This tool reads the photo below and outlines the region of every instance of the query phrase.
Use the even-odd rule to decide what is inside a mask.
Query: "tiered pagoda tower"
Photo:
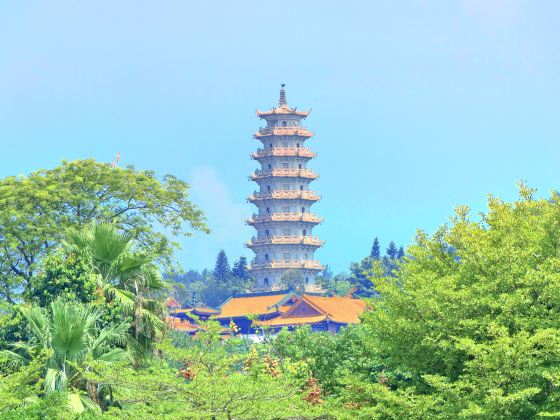
[[[252,154],[252,158],[259,162],[262,167],[249,177],[257,183],[259,188],[248,200],[256,205],[258,211],[246,222],[257,230],[257,234],[247,244],[256,254],[249,270],[255,279],[253,291],[281,290],[280,281],[282,274],[291,269],[301,270],[308,291],[321,291],[315,284],[315,276],[324,268],[318,260],[314,260],[314,252],[324,244],[319,238],[313,236],[312,229],[323,220],[310,211],[312,205],[320,200],[320,196],[309,188],[310,183],[319,176],[307,167],[308,162],[317,155],[305,146],[305,142],[313,136],[312,132],[301,126],[301,122],[309,115],[310,111],[300,111],[287,105],[284,85],[281,85],[279,107],[266,111],[257,111],[257,116],[266,122],[266,126],[252,136],[262,143],[262,147]]]

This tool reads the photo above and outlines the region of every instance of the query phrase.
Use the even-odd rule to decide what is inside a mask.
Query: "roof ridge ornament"
[[[283,82],[281,85],[279,101],[279,107],[287,106],[286,96],[285,89],[285,85]]]

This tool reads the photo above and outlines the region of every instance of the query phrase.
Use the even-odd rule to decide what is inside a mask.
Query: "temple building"
[[[366,301],[352,298],[352,291],[346,296],[324,297],[324,292],[315,282],[316,275],[325,268],[314,257],[314,253],[324,243],[311,232],[323,220],[311,211],[311,206],[321,199],[309,186],[319,176],[307,166],[316,155],[305,144],[314,134],[300,124],[310,114],[288,106],[284,86],[282,84],[278,107],[265,111],[257,111],[257,116],[266,122],[266,126],[258,130],[253,137],[263,144],[252,156],[261,166],[249,178],[257,183],[259,189],[247,199],[257,207],[257,212],[246,222],[256,229],[256,234],[246,245],[256,253],[249,269],[254,281],[251,292],[234,294],[217,309],[202,306],[181,308],[175,300],[170,299],[167,304],[169,311],[167,322],[170,328],[194,335],[200,330],[200,322],[211,319],[220,323],[224,335],[236,334],[259,335],[265,329],[275,333],[284,328],[291,330],[307,324],[314,331],[337,333],[343,327],[360,322],[360,316],[366,309]],[[282,277],[289,270],[297,270],[303,282],[294,285],[283,284]]]
[[[229,335],[233,332],[245,335],[261,335],[263,328],[275,333],[284,328],[291,330],[304,325],[309,325],[313,331],[319,331],[337,333],[343,327],[360,322],[360,316],[366,308],[366,301],[355,299],[350,296],[340,296],[326,297],[315,294],[299,294],[291,290],[245,293],[233,295],[217,309],[202,307],[191,307],[183,309],[171,308],[166,321],[170,328],[193,335],[199,331],[199,321],[214,320],[221,323],[223,335]]]
[[[314,134],[300,124],[309,115],[310,111],[302,111],[288,106],[284,86],[282,84],[278,107],[265,111],[257,111],[257,116],[267,124],[253,136],[263,144],[252,156],[261,166],[250,178],[258,184],[258,190],[247,199],[257,207],[257,212],[246,222],[256,229],[256,234],[246,245],[254,251],[255,257],[249,270],[255,281],[252,291],[272,291],[286,289],[281,283],[282,275],[289,270],[295,269],[300,271],[305,282],[305,291],[310,292],[317,292],[321,289],[315,285],[315,277],[324,268],[320,262],[314,259],[314,252],[323,245],[323,241],[313,235],[311,230],[323,220],[311,211],[311,206],[321,198],[310,189],[310,183],[319,176],[307,166],[316,154],[304,146]]]

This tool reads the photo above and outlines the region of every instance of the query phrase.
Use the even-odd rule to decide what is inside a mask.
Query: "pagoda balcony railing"
[[[305,190],[307,191],[289,190],[275,190],[277,191],[263,192],[254,192],[252,196],[248,197],[248,201],[252,202],[260,200],[273,199],[299,199],[311,201],[319,201],[321,197],[313,191]]]
[[[259,128],[258,132],[254,134],[254,137],[257,138],[265,136],[276,135],[295,135],[305,137],[312,137],[314,133],[305,128],[301,127],[291,126],[293,127],[269,127]]]
[[[276,156],[295,156],[312,158],[316,157],[317,154],[309,149],[301,147],[275,147],[273,148],[259,149],[254,153],[250,156],[254,159],[258,159],[263,157]]]
[[[269,236],[258,238],[254,237],[249,241],[248,241],[246,246],[250,248],[254,246],[267,245],[273,244],[274,245],[299,245],[299,244],[319,247],[323,246],[324,242],[317,237],[309,236]]]
[[[254,180],[257,179],[269,177],[297,177],[309,179],[317,179],[319,175],[309,169],[303,169],[281,168],[269,170],[257,170],[249,177]]]
[[[324,266],[317,260],[272,260],[267,262],[261,263],[252,263],[249,268],[250,270],[254,270],[272,268],[272,269],[279,268],[297,269],[302,268],[308,269],[323,270]]]
[[[317,215],[313,213],[279,212],[265,215],[261,215],[253,214],[251,219],[247,219],[247,224],[251,225],[251,224],[263,222],[276,221],[299,221],[313,223],[320,223],[324,220]]]

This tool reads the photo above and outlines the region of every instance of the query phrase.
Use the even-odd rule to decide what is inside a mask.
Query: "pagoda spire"
[[[281,87],[279,101],[279,107],[286,106],[287,106],[286,96],[285,89],[285,84],[281,84]]]

